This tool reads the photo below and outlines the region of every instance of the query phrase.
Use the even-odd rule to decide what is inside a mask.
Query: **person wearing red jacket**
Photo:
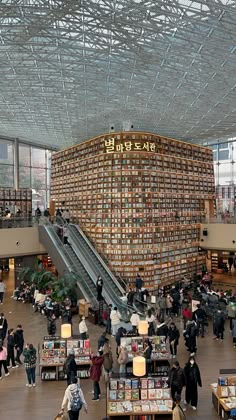
[[[102,371],[102,367],[104,360],[103,353],[102,351],[98,351],[97,355],[93,356],[91,356],[91,359],[92,365],[90,369],[90,377],[93,381],[94,385],[94,396],[92,400],[95,401],[99,401],[101,392],[99,383]]]
[[[188,306],[182,309],[182,314],[184,325],[184,329],[186,329],[186,326],[187,322],[192,320],[192,313],[189,307]]]

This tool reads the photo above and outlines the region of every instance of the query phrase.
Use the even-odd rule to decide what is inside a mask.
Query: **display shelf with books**
[[[42,380],[55,380],[64,379],[63,367],[66,357],[66,340],[62,339],[58,336],[57,337],[53,337],[47,336],[49,337],[45,337],[40,351],[40,361],[39,365],[40,369],[40,375]]]
[[[145,336],[141,337],[130,337],[126,336],[121,338],[121,345],[127,348],[129,360],[127,364],[127,374],[132,374],[132,362],[134,357],[139,354],[142,354],[145,347],[145,339],[148,338],[152,345],[152,353],[151,357],[152,365],[152,371],[153,375],[164,376],[168,377],[170,365],[168,360],[170,356],[167,349],[166,340],[165,336],[157,336],[149,337]]]
[[[228,376],[226,377],[219,377],[218,382],[210,385],[212,393],[212,402],[214,407],[221,418],[228,418],[229,413],[232,409],[236,409],[236,376]]]
[[[63,200],[70,210],[73,221],[77,222],[101,254],[109,261],[109,265],[116,274],[134,286],[137,271],[141,271],[145,287],[153,288],[180,280],[184,275],[189,276],[200,270],[205,261],[205,255],[199,255],[198,248],[200,244],[200,224],[206,216],[206,208],[210,209],[210,216],[214,216],[214,178],[212,150],[149,133],[137,132],[104,134],[52,155],[52,165],[51,194],[58,208]],[[158,254],[158,261],[154,258]]]
[[[39,352],[40,356],[40,361],[39,365],[40,369],[40,375],[42,380],[54,380],[65,379],[66,375],[63,370],[63,366],[67,356],[69,355],[70,350],[74,350],[76,364],[77,366],[77,373],[78,377],[83,378],[89,378],[89,371],[91,363],[90,357],[91,353],[90,344],[90,340],[81,340],[77,338],[65,339],[61,339],[59,336],[55,337],[46,336],[44,339],[43,343]]]
[[[89,339],[84,340],[72,339],[67,339],[67,355],[69,354],[70,350],[74,349],[75,355],[75,359],[77,366],[77,376],[81,378],[88,378],[89,376],[89,371],[91,364],[91,357],[90,359],[91,354],[90,341]]]
[[[137,378],[132,377],[130,378],[111,378],[107,385],[107,412],[110,417],[115,416],[129,416],[131,420],[135,416],[150,416],[151,420],[154,420],[158,416],[162,414],[171,414],[173,402],[172,402],[170,389],[168,386],[166,378],[157,377]]]

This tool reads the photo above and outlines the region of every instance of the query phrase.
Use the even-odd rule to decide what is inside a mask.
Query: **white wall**
[[[47,252],[39,240],[38,227],[15,228],[5,229],[0,229],[0,258],[6,257],[10,257],[26,255],[33,255],[45,253]]]
[[[204,249],[229,250],[236,251],[236,224],[211,223],[209,224],[202,224],[201,226],[200,247]],[[207,229],[208,236],[203,236],[203,232],[204,228]],[[235,241],[235,243],[232,242]]]

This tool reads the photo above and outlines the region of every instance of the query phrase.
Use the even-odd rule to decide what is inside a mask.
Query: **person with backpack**
[[[24,334],[23,336],[24,330],[23,332],[22,325],[20,324],[18,324],[16,329],[15,332],[14,336],[15,346],[16,352],[17,352],[15,361],[20,364],[22,364],[20,357],[23,352],[24,346]]]
[[[36,386],[35,379],[36,363],[37,361],[36,350],[33,345],[34,344],[27,344],[23,352],[24,360],[24,364],[26,372],[28,383],[25,385],[28,387],[34,387]]]
[[[77,373],[77,366],[75,360],[75,353],[73,349],[69,350],[69,353],[63,367],[64,373],[66,374],[67,378],[67,383],[68,387],[71,383],[72,384],[73,379],[76,377]]]
[[[64,411],[68,411],[69,419],[72,420],[78,420],[81,408],[82,408],[82,406],[87,414],[87,409],[88,407],[86,402],[84,396],[83,392],[78,381],[76,377],[74,377],[71,384],[66,388],[64,396],[62,403],[61,414],[65,413],[64,412]]]

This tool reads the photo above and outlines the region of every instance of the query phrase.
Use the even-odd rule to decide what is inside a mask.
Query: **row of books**
[[[122,400],[145,400],[166,399],[171,398],[170,388],[158,388],[156,389],[145,389],[117,390],[110,390],[109,393],[109,398],[111,401]]]
[[[123,413],[132,412],[136,413],[163,412],[172,412],[172,407],[173,403],[171,399],[162,399],[164,400],[152,401],[145,400],[141,401],[129,401],[113,402],[109,402],[108,409],[109,413]]]
[[[144,389],[164,389],[168,388],[168,378],[164,377],[156,377],[154,378],[144,378],[138,379],[134,378],[130,379],[111,379],[110,382],[110,390],[121,391],[125,390],[125,391],[129,390]]]

